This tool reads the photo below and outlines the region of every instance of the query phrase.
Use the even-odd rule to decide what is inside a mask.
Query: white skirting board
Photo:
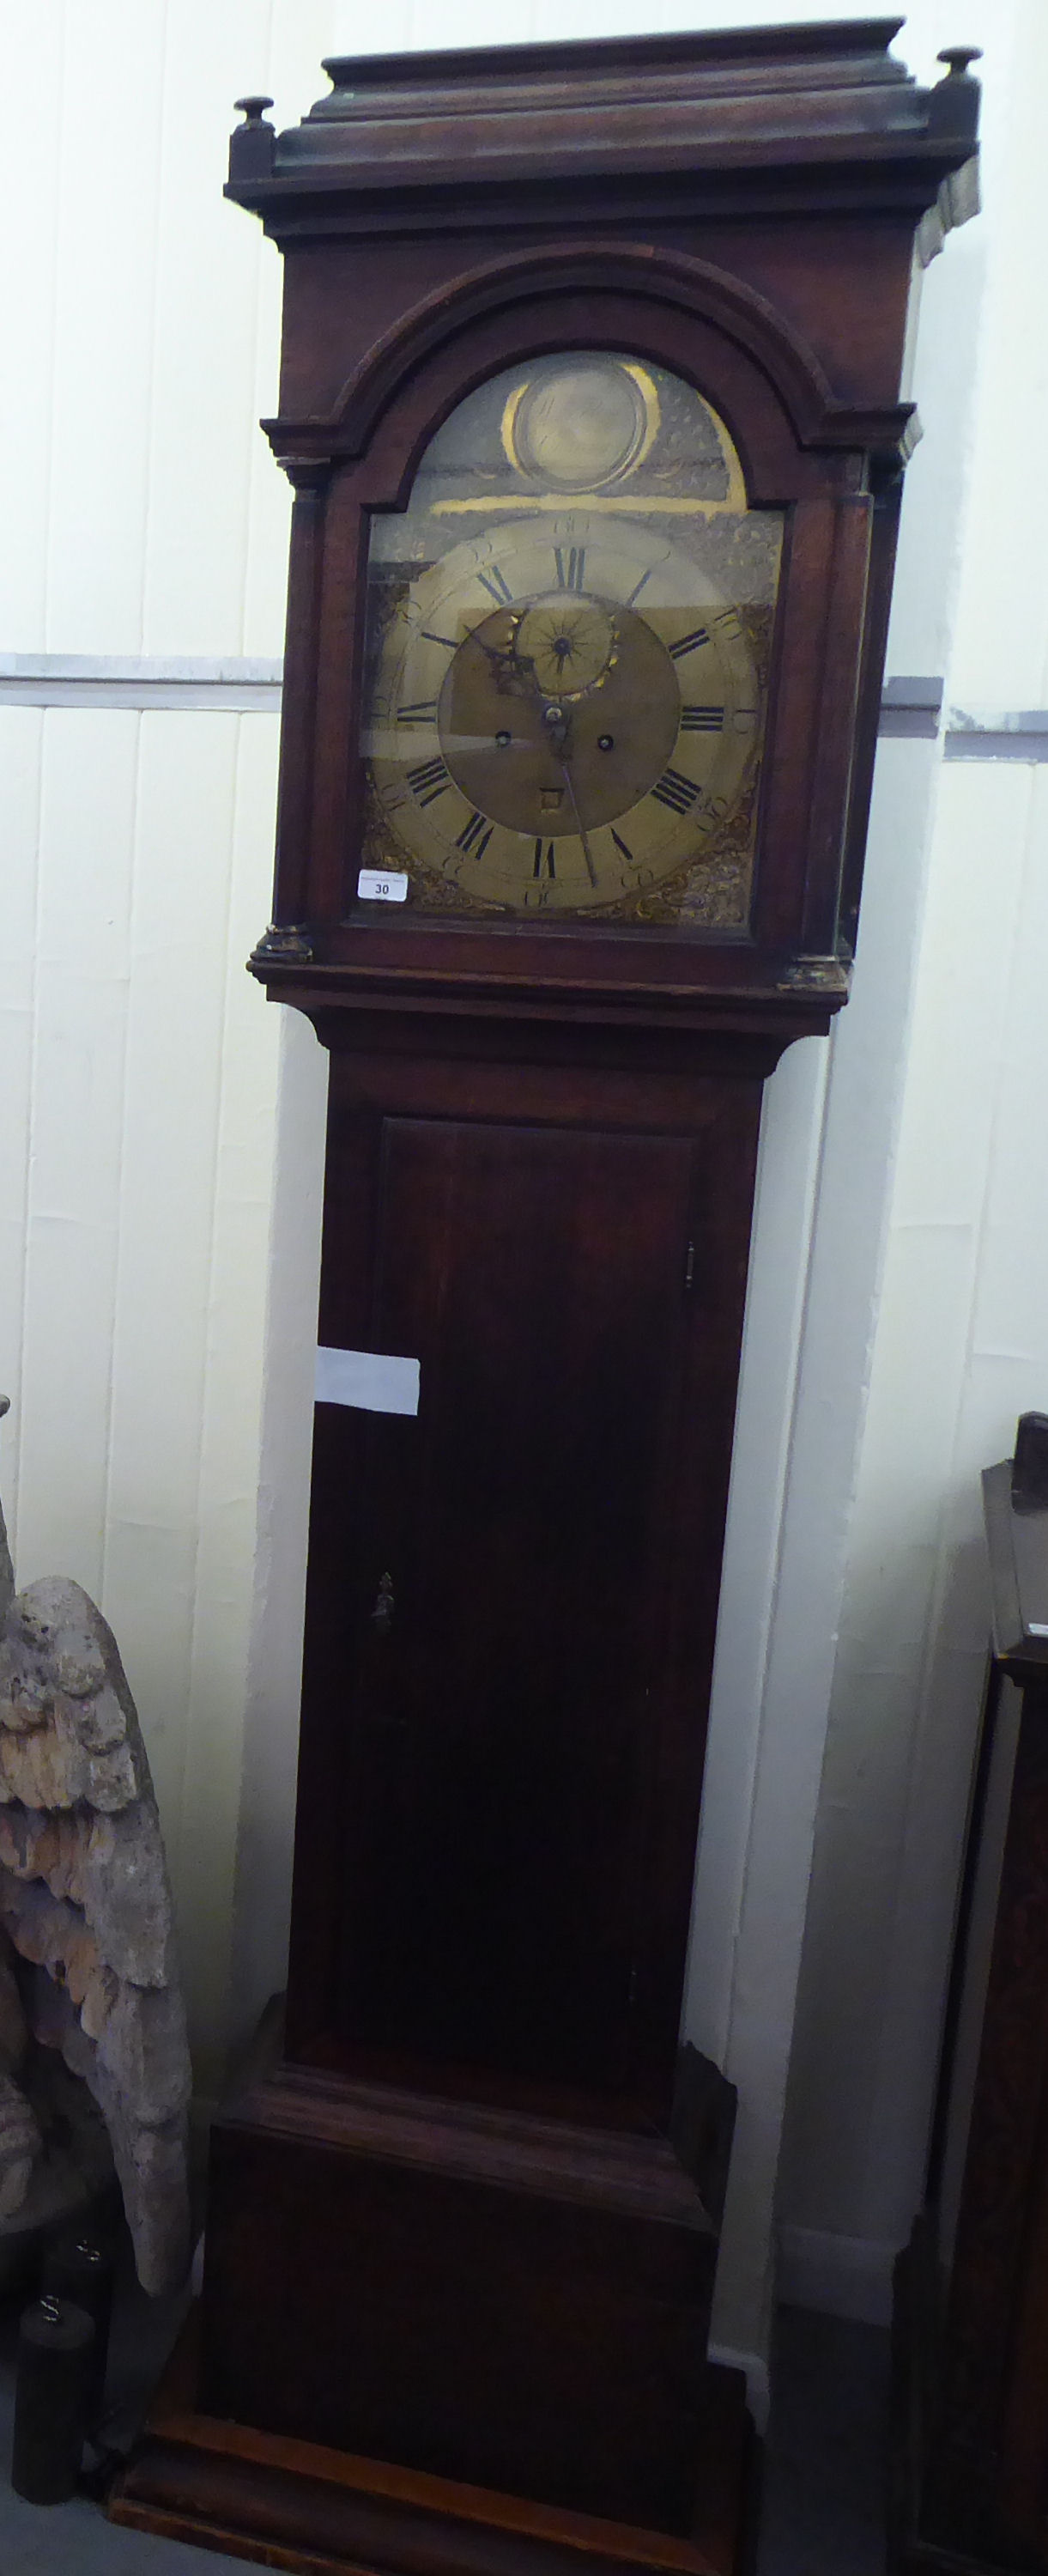
[[[758,2354],[739,2350],[711,2341],[709,2348],[709,2357],[714,2363],[743,2371],[746,2377],[748,2404],[757,2435],[762,2439],[766,2433],[770,2406],[770,2374],[768,2361]]]
[[[898,2244],[787,2225],[780,2230],[777,2287],[778,2302],[866,2324],[886,2327],[891,2320],[893,2266],[900,2248]]]

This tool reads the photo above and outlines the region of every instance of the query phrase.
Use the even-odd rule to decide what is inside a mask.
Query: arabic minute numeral
[[[434,801],[450,783],[449,773],[442,757],[436,757],[407,771],[407,779],[419,804],[424,807]]]
[[[724,728],[725,706],[686,704],[681,708],[680,729],[684,732],[720,732]]]
[[[673,767],[669,767],[651,791],[652,797],[677,814],[684,815],[700,794],[699,786]]]
[[[533,879],[538,880],[545,874],[551,879],[555,879],[555,843],[551,840],[545,843],[540,835],[534,843]]]
[[[481,811],[475,810],[457,837],[456,847],[477,860],[481,860],[491,839],[494,826]]]
[[[558,545],[554,550],[557,584],[560,589],[581,592],[584,586],[585,546],[562,547]]]
[[[668,647],[671,657],[675,660],[681,659],[700,647],[709,643],[710,639],[709,628],[698,627]]]

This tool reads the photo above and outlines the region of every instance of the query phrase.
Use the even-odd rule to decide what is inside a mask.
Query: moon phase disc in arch
[[[655,387],[643,369],[596,356],[548,366],[528,381],[507,403],[503,424],[503,441],[509,461],[536,483],[566,494],[598,489],[627,475],[648,449],[657,430],[659,405]]]

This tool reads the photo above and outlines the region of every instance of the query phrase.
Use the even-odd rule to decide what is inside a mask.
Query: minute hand
[[[560,706],[548,701],[543,708],[543,719],[550,743],[565,782],[591,885],[596,891],[598,882],[588,835],[582,823],[566,753],[570,736],[570,719],[566,719]]]
[[[562,758],[560,763],[577,829],[581,842],[591,886],[596,889],[599,884],[587,832],[581,820],[569,766],[566,760]]]

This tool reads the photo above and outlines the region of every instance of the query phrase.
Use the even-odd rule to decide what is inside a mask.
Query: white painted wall
[[[59,1570],[83,1580],[114,1622],[143,1717],[169,1847],[202,2080],[211,2083],[225,2044],[233,1867],[252,1593],[279,1028],[242,966],[268,912],[277,726],[273,714],[157,713],[0,707],[0,823],[5,895],[0,987],[0,1382],[14,1401],[0,1449],[0,1469],[19,1579]],[[280,654],[289,498],[254,424],[275,402],[280,303],[277,255],[221,194],[232,101],[249,76],[305,103],[331,35],[328,9],[296,0],[138,7],[133,0],[50,0],[30,11],[14,2],[0,13],[8,111],[0,184],[5,264],[5,397],[0,409],[0,491],[5,496],[0,654]]]
[[[1040,786],[1027,767],[945,761],[941,742],[881,744],[856,995],[832,1040],[794,1047],[769,1089],[723,1601],[688,2021],[740,2083],[740,2123],[717,2314],[721,2343],[760,2360],[773,2279],[775,2192],[793,2290],[870,2311],[883,2300],[886,2261],[914,2207],[981,1643],[975,1468],[1008,1448],[1018,1406],[1045,1401],[1044,1178],[1036,1164],[1043,1041],[1037,996]],[[144,1719],[172,1857],[203,2085],[213,2084],[230,2014],[239,2026],[282,1974],[302,1586],[325,1062],[308,1028],[265,1007],[241,964],[268,911],[275,745],[271,714],[0,709],[9,930],[0,971],[0,1379],[16,1400],[0,1456],[19,1573],[75,1572],[114,1619]],[[368,43],[487,41],[480,0],[390,0],[378,24],[342,0],[96,1],[23,12],[13,0],[4,22],[11,88],[4,236],[19,243],[11,340],[19,399],[0,410],[1,489],[14,496],[0,653],[278,655],[285,567],[287,492],[254,423],[275,402],[277,254],[219,193],[233,97],[270,88],[286,124],[318,93],[321,54]],[[1044,452],[1039,240],[1023,237],[1024,121],[1044,112],[1047,33],[1034,0],[919,0],[899,50],[925,78],[943,41],[986,45],[989,216],[952,240],[927,277],[916,383],[927,435],[910,473],[890,667],[948,676],[951,698],[978,708],[1044,705],[1048,638],[1044,513],[1016,462]],[[838,16],[837,1],[515,0],[498,22],[502,38]],[[788,2154],[779,2146],[799,1976]],[[820,1819],[803,1972],[801,1958],[816,1810]]]
[[[1017,1412],[1048,1404],[1048,1026],[1042,972],[1048,923],[1048,773],[1022,759],[983,763],[950,756],[936,763],[933,831],[866,1421],[850,1535],[800,1995],[781,2193],[785,2287],[859,2315],[887,2315],[891,2256],[906,2235],[919,2196],[987,1623],[978,1470],[1011,1450]],[[936,375],[922,404],[966,402],[967,485],[960,513],[951,501],[955,579],[944,627],[916,599],[921,547],[909,540],[892,652],[923,626],[944,637],[948,702],[967,710],[1043,709],[1048,695],[1048,505],[1025,461],[1043,455],[1048,434],[1048,335],[1043,296],[1044,227],[1034,208],[1039,119],[1048,101],[1048,23],[1038,5],[1020,5],[1009,28],[995,10],[987,26],[987,217],[959,239],[947,301],[983,281],[979,342],[927,340]],[[921,497],[918,456],[910,498]]]

